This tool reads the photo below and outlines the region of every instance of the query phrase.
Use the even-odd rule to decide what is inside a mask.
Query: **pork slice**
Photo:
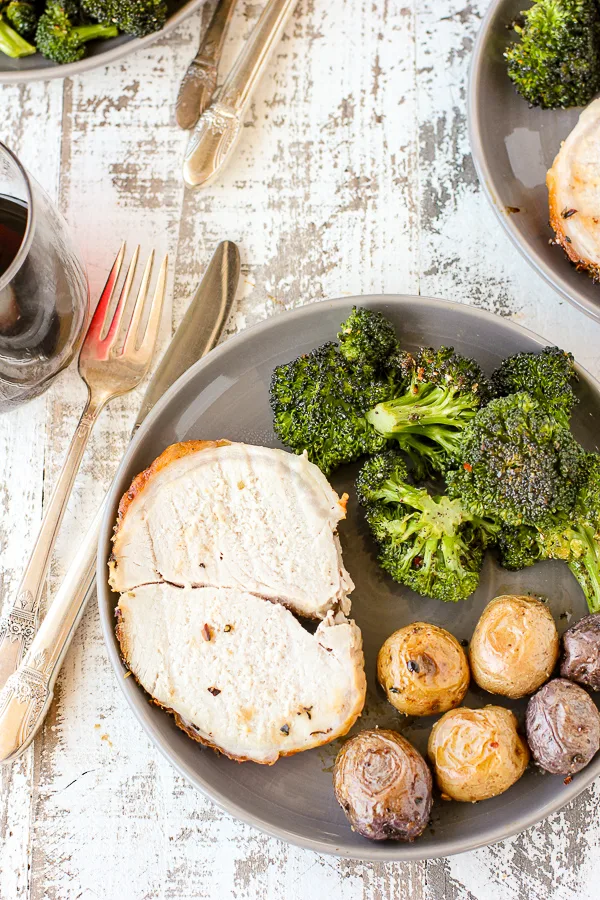
[[[348,593],[355,587],[343,564],[337,530],[338,521],[345,516],[345,498],[340,499],[319,469],[304,457],[273,449],[236,443],[196,441],[173,445],[136,479],[122,501],[114,541],[110,578],[111,587],[120,593],[148,583],[166,581],[179,586],[205,586],[234,588],[280,602],[302,615],[323,618],[333,608],[349,611]]]
[[[363,709],[366,688],[361,632],[355,624],[341,613],[330,613],[311,635],[286,607],[231,588],[178,588],[164,583],[143,586],[123,594],[119,602],[117,634],[127,666],[156,703],[174,713],[178,725],[192,737],[237,760],[271,764],[280,757],[325,744],[348,731]]]

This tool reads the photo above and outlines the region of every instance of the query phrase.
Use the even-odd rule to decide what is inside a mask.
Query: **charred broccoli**
[[[165,23],[168,11],[165,0],[82,0],[82,8],[88,15],[102,23],[115,25],[123,32],[140,38],[161,29]]]
[[[62,3],[58,2],[49,2],[38,22],[36,34],[36,42],[38,50],[46,57],[58,63],[68,63],[81,59],[85,53],[85,43],[93,39],[114,37],[119,33],[115,25],[97,24],[73,25],[71,18],[67,14]]]
[[[490,393],[488,384],[479,366],[472,360],[456,354],[452,348],[443,347],[438,350],[427,348],[419,350],[416,354],[402,353],[398,359],[399,382],[406,386],[391,399],[379,404],[367,414],[367,421],[384,437],[401,441],[409,435],[425,439],[443,450],[447,458],[438,456],[437,465],[444,469],[450,459],[455,458],[460,446],[460,434],[482,405],[488,401]],[[431,459],[424,460],[431,465]]]
[[[340,465],[358,459],[361,455],[381,451],[386,440],[369,425],[364,414],[379,401],[389,396],[391,388],[388,382],[373,378],[371,366],[364,367],[349,364],[334,343],[327,343],[288,364],[278,366],[273,373],[270,390],[270,400],[274,415],[274,431],[283,443],[297,453],[307,450],[310,459],[327,475]]]
[[[508,568],[522,568],[543,559],[558,559],[566,562],[583,590],[590,612],[600,612],[600,456],[591,453],[586,455],[584,466],[585,475],[573,508],[569,513],[559,512],[540,527],[523,526],[514,529],[504,528],[500,537],[500,556],[503,565]]]
[[[462,430],[489,396],[489,387],[478,364],[455,353],[452,348],[422,349],[413,354],[399,350],[393,327],[380,313],[355,308],[340,329],[340,346],[330,343],[290,363],[276,368],[271,379],[271,404],[274,414],[274,430],[283,443],[296,452],[308,451],[309,458],[327,474],[343,463],[355,460],[364,454],[378,452],[393,438],[410,456],[420,476],[445,471],[456,455]]]
[[[513,393],[526,392],[533,396],[539,403],[547,407],[561,424],[568,427],[572,410],[578,401],[571,384],[578,380],[573,355],[556,347],[549,346],[538,352],[521,352],[505,359],[492,376],[491,381],[495,396],[505,396]]]
[[[34,5],[26,0],[11,0],[4,9],[5,16],[10,25],[23,37],[29,37],[35,33],[38,17]]]
[[[599,16],[595,0],[537,0],[530,8],[522,13],[523,24],[513,24],[519,40],[504,52],[508,62],[508,74],[518,91],[531,105],[551,109],[586,105],[600,88]]]
[[[396,333],[391,323],[379,312],[373,312],[364,308],[355,306],[347,320],[342,324],[338,337],[341,354],[348,362],[373,365],[377,371],[384,371],[392,365],[395,354],[399,351]]]
[[[432,496],[424,489],[409,485],[406,466],[397,452],[391,451],[370,458],[361,469],[356,484],[359,501],[364,507],[367,521],[380,549],[379,563],[394,579],[423,595],[446,601],[457,601],[468,597],[477,587],[486,546],[495,540],[498,526],[492,519],[481,518],[467,511],[460,501],[444,496]]]
[[[555,514],[572,510],[582,477],[584,453],[568,429],[558,422],[551,413],[525,392],[493,400],[478,412],[464,432],[461,444],[461,466],[448,474],[449,495],[460,500],[474,513],[493,516],[512,526],[527,525],[541,525]]]

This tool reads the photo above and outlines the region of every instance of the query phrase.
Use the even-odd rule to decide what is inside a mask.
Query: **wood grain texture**
[[[598,328],[557,297],[514,251],[479,189],[468,147],[465,113],[466,76],[471,48],[487,0],[301,0],[248,114],[244,136],[228,169],[216,185],[197,194],[184,193],[179,168],[186,138],[174,125],[173,108],[179,80],[193,54],[209,9],[148,50],[74,80],[3,88],[5,138],[58,203],[73,229],[87,264],[96,297],[121,239],[169,254],[173,263],[163,335],[164,347],[218,241],[227,237],[240,244],[244,271],[238,301],[225,337],[283,309],[328,297],[374,292],[420,292],[478,305],[514,319],[575,353],[581,363],[599,376]],[[285,845],[231,819],[193,789],[152,748],[126,706],[107,661],[95,607],[89,607],[67,657],[50,714],[34,749],[12,768],[0,771],[0,900],[190,898],[299,898],[447,900],[591,900],[600,896],[598,783],[563,811],[512,840],[458,857],[424,863],[377,865],[328,858]],[[75,371],[69,370],[42,399],[0,419],[0,586],[3,596],[14,587],[82,404],[83,390]],[[109,405],[94,434],[62,530],[49,579],[50,593],[61,579],[80,535],[108,486],[125,446],[140,391]],[[225,49],[225,71],[260,13],[261,4],[240,1]]]

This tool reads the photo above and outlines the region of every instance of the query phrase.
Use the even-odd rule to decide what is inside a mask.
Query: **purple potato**
[[[600,714],[595,704],[584,689],[566,679],[559,678],[548,681],[529,701],[526,713],[526,728],[527,738],[534,760],[540,767],[553,774],[572,775],[584,768],[592,759],[600,747]]]
[[[600,691],[600,613],[587,615],[565,632],[563,639],[563,655],[560,671],[562,677],[586,685],[595,691]]]
[[[412,841],[422,833],[428,823],[432,802],[432,778],[429,768],[420,753],[400,734],[391,730],[378,729],[364,731],[347,741],[338,754],[334,769],[334,787],[335,795],[355,831],[372,840]]]

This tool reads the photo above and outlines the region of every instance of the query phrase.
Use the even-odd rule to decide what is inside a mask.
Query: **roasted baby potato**
[[[444,797],[465,802],[474,802],[490,798],[503,793],[521,777],[529,761],[529,751],[526,743],[517,731],[517,722],[513,713],[505,708],[489,705],[481,709],[471,709],[463,707],[448,712],[433,726],[428,745],[428,754],[433,765],[438,785]]]
[[[542,601],[526,596],[502,595],[491,601],[484,610],[477,624],[470,643],[470,663],[474,679],[480,687],[491,693],[503,695],[515,699],[533,692],[549,678],[558,658],[559,642],[557,630],[551,614]]]
[[[584,617],[563,634],[563,655],[560,671],[561,676],[588,686],[595,691],[600,691],[600,613],[596,613]]]
[[[432,624],[417,622],[396,631],[385,642],[379,651],[377,663],[377,676],[391,704],[399,711],[407,715],[424,716],[444,712],[460,705],[468,689],[470,674],[466,654],[456,639],[449,632]]]
[[[557,678],[544,685],[529,701],[526,714],[527,739],[535,762],[551,774],[571,775],[581,770],[589,763],[600,747],[600,714],[595,704],[583,688],[565,679]]]
[[[365,837],[375,840],[411,841],[422,833],[428,823],[432,800],[432,777],[426,762],[418,751],[398,733],[391,730],[365,730],[345,743],[337,757],[334,769],[334,792],[354,830]]]

